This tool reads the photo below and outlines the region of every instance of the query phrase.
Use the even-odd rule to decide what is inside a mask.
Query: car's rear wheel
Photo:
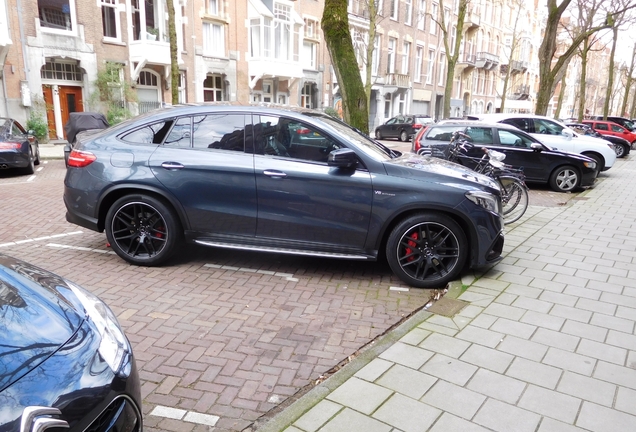
[[[110,208],[106,216],[105,226],[107,238],[113,250],[122,258],[132,264],[149,266],[160,265],[170,258],[181,242],[182,232],[179,222],[173,210],[161,201],[153,197],[141,194],[124,196],[115,202]]]
[[[408,141],[408,136],[407,132],[403,130],[400,134],[400,141],[404,142]]]
[[[381,131],[378,129],[377,131],[376,129],[375,135],[376,139],[381,140],[383,139],[383,135]]]
[[[550,187],[557,192],[569,192],[579,187],[581,182],[581,177],[578,171],[572,166],[567,165],[556,168],[552,173],[549,180]]]
[[[465,235],[461,228],[453,220],[435,213],[426,212],[414,215],[403,220],[393,229],[388,239],[386,249],[387,260],[393,272],[403,281],[409,285],[420,288],[442,288],[449,282],[457,278],[462,270],[468,254],[468,247]]]
[[[617,159],[618,158],[622,158],[626,156],[627,150],[626,146],[624,146],[621,144],[615,144],[615,147],[614,147]]]

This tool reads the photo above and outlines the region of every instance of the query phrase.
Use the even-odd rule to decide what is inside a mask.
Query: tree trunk
[[[377,10],[375,0],[368,0],[369,21],[368,44],[367,42],[365,77],[364,89],[365,89],[367,108],[371,107],[371,101],[373,62],[373,54],[375,46],[375,40],[377,32]]]
[[[607,121],[607,117],[609,114],[610,100],[612,99],[612,95],[614,82],[614,64],[615,52],[617,43],[618,35],[618,24],[613,29],[613,35],[612,48],[610,54],[610,61],[608,71],[608,80],[606,92],[606,96],[604,105],[603,110],[603,119]]]
[[[627,114],[627,108],[630,91],[632,84],[633,80],[632,75],[634,71],[636,55],[636,44],[634,47],[630,65],[627,75],[626,80],[625,91],[623,101],[621,107],[621,111],[620,115],[622,116]],[[634,117],[629,117],[632,118]]]
[[[347,0],[325,0],[324,10],[321,23],[327,47],[330,54],[342,98],[344,122],[368,134],[369,130],[369,125],[367,100],[350,34],[347,8],[348,4]]]
[[[566,86],[566,77],[564,76],[561,80],[561,85],[557,103],[557,106],[555,110],[554,116],[555,118],[559,118],[561,117],[560,113],[562,108],[563,102],[565,96]]]
[[[179,103],[178,91],[180,74],[179,72],[177,54],[178,54],[177,37],[175,19],[175,9],[173,0],[167,0],[168,18],[168,34],[170,46],[171,72],[171,86],[172,104],[175,105]]]
[[[581,52],[581,73],[579,81],[579,102],[578,113],[577,117],[579,123],[582,121],[585,115],[586,89],[586,79],[587,57],[589,49],[589,38],[586,38],[583,42],[583,48]]]
[[[458,60],[461,43],[463,36],[463,28],[468,5],[468,0],[460,0],[459,3],[457,23],[456,27],[455,44],[452,48],[452,56],[450,53],[451,51],[448,42],[448,23],[444,23],[442,30],[444,39],[444,43],[446,52],[447,64],[446,83],[444,93],[443,114],[442,118],[450,118],[450,106],[453,87],[454,83],[455,67]],[[443,18],[444,5],[443,1],[440,1],[440,10]]]

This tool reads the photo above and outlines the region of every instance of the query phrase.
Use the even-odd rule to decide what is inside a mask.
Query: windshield
[[[342,135],[355,144],[361,150],[366,154],[380,160],[385,160],[392,159],[401,155],[401,153],[390,149],[377,141],[373,140],[356,129],[334,118],[326,116],[319,116],[320,120],[337,130]]]

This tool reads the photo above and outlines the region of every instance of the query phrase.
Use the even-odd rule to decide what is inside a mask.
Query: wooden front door
[[[75,112],[83,112],[82,88],[73,86],[59,86],[59,95],[62,123],[63,127],[68,122],[70,113]],[[66,133],[64,130],[64,137],[66,140]]]
[[[49,139],[57,139],[56,125],[55,121],[54,106],[53,100],[52,85],[43,85],[43,95],[45,104],[49,135]]]

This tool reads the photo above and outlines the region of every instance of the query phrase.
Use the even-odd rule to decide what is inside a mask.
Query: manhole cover
[[[426,310],[429,312],[437,314],[448,317],[453,317],[466,306],[469,304],[461,300],[454,299],[450,298],[442,297]]]

